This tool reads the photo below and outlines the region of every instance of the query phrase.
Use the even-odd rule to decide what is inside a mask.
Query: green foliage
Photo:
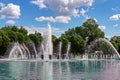
[[[59,51],[59,47],[60,39],[58,38],[54,35],[52,35],[53,48],[53,53],[58,53]]]
[[[89,42],[96,40],[94,39],[103,38],[104,37],[104,33],[98,28],[98,25],[94,19],[89,19],[85,21],[82,26],[85,28],[85,32],[84,30],[85,34],[84,34],[87,38],[88,36],[88,43],[91,43]]]
[[[101,51],[105,54],[113,54],[113,50],[112,50],[110,45],[107,43],[103,41],[99,41],[95,43],[91,43],[92,46],[89,47],[89,50],[91,50],[90,53],[95,53],[95,51]],[[93,44],[95,45],[92,45]]]
[[[25,35],[27,35],[28,32],[27,31],[24,27],[21,26],[19,30],[17,31]]]
[[[30,40],[27,34],[27,30],[24,28],[23,27],[19,28],[16,26],[6,26],[8,27],[4,27],[0,29],[6,32],[8,37],[9,37],[10,41],[11,42],[15,42],[26,43],[30,41]]]
[[[71,45],[71,49],[72,53],[83,53],[85,48],[85,42],[81,36],[79,35],[73,35],[70,39]]]
[[[68,30],[64,32],[66,33],[61,35],[63,36],[70,37],[75,34],[75,32],[74,28],[70,29],[68,29]]]
[[[58,47],[60,40],[62,43],[62,52],[63,54],[66,53],[67,46],[68,42],[71,42],[71,52],[75,54],[78,53],[83,53],[85,49],[85,45],[88,44],[98,38],[104,38],[104,32],[103,32],[97,27],[99,26],[95,20],[93,19],[88,19],[80,26],[78,26],[74,28],[69,29],[63,34],[62,34],[60,38],[55,37],[57,36],[52,35],[52,39],[54,51],[53,52],[57,53],[58,51]],[[17,26],[6,26],[0,29],[0,48],[4,50],[5,52],[5,49],[9,44],[11,42],[28,43],[31,39],[34,42],[36,47],[42,42],[42,37],[40,33],[35,32],[35,34],[30,34],[29,36],[27,30],[23,27],[18,28]],[[111,42],[120,53],[120,36],[116,36],[111,38]],[[105,48],[104,51],[105,51],[110,47],[105,46],[107,44],[104,43],[102,43],[97,46],[103,46],[105,47],[101,47],[101,48]],[[87,39],[88,37],[87,41],[88,40],[86,44],[86,37]],[[97,49],[97,47],[94,48]],[[1,55],[1,50],[0,53]]]
[[[42,42],[42,37],[40,33],[35,33],[37,34],[31,34],[30,33],[29,38],[35,43],[36,47]]]
[[[88,43],[90,43],[90,42],[95,40],[96,39],[105,37],[104,36],[104,32],[101,31],[98,27],[98,25],[94,19],[89,19],[85,21],[82,26],[78,26],[74,28],[70,29],[67,31],[66,30],[64,34],[61,35],[64,36],[65,36],[69,38],[74,35],[76,35],[76,34],[81,36],[85,41],[86,37],[88,37]]]
[[[62,54],[65,54],[67,50],[67,46],[69,41],[68,40],[67,38],[62,36],[61,38],[60,36],[60,40],[62,43]]]
[[[0,36],[1,40],[0,41],[3,41],[1,42],[0,43],[2,44],[0,46],[6,47],[8,44],[9,46],[10,40],[7,34],[2,30],[0,30]]]
[[[57,38],[55,35],[52,35],[52,42],[54,43]]]
[[[0,38],[0,46],[2,46],[2,41],[3,43],[2,37],[1,35]]]
[[[23,34],[18,32],[16,32],[17,37],[17,41],[20,43],[24,43],[25,42],[25,38]]]
[[[85,43],[88,44],[96,39],[100,38],[104,38],[104,32],[101,31],[98,27],[98,25],[94,19],[88,19],[81,25],[83,26],[78,26],[74,28],[68,29],[69,30],[65,31],[64,35],[63,33],[62,36],[67,38],[71,43],[71,49],[73,50],[70,50],[74,53],[83,53],[85,48]],[[80,44],[81,42],[81,46]]]
[[[11,26],[11,30],[15,32],[19,32],[17,31],[19,30],[17,26]]]
[[[112,37],[110,41],[118,51],[120,54],[120,36],[116,36]]]
[[[30,35],[30,37],[26,34],[28,33],[26,29],[22,27],[18,28],[17,26],[6,26],[0,29],[0,55],[4,55],[5,51],[6,51],[7,47],[10,43],[11,42],[27,43],[31,42],[30,41],[30,39],[34,41],[37,46],[42,40],[41,34],[39,33],[32,34],[36,36],[35,37],[33,36],[31,37]]]
[[[10,42],[16,42],[17,41],[17,37],[16,32],[15,32],[11,30],[7,30],[6,32],[10,40]]]

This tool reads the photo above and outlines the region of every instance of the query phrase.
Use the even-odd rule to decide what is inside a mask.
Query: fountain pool
[[[70,61],[48,61],[48,62],[36,60],[36,61],[32,60],[26,61],[22,60],[24,61],[19,60],[13,61],[12,60],[10,61],[1,60],[0,63],[0,79],[3,80],[119,80],[120,78],[119,73],[120,75],[120,61],[118,60],[88,60]]]

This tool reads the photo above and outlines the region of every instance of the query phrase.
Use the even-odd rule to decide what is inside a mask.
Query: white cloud
[[[31,34],[36,32],[34,31],[40,32],[42,34],[46,31],[47,27],[46,28],[44,27],[37,27],[33,26],[27,27],[29,26],[25,26],[24,26],[26,30],[27,28],[28,34]],[[52,27],[52,34],[57,35],[55,36],[60,36],[61,34],[62,33],[66,30],[61,30],[61,29],[56,27]]]
[[[55,13],[59,16],[78,16],[79,12],[80,11],[76,8],[78,8],[82,6],[87,6],[88,7],[93,5],[91,4],[95,1],[93,0],[32,0],[31,3],[32,3],[39,6],[39,8],[43,9],[41,8],[47,8],[53,10],[55,12],[57,12]]]
[[[12,25],[16,23],[15,22],[14,20],[9,20],[5,22],[7,23],[6,24]]]
[[[93,19],[97,22],[99,21],[95,18]]]
[[[44,0],[34,0],[30,2],[32,3],[39,6],[39,8],[46,8],[46,5],[44,4]]]
[[[33,26],[27,27],[29,26],[24,26],[26,30],[27,28],[28,34],[36,33],[34,32],[36,31],[42,33],[45,31],[45,28],[41,27],[36,27],[32,25]]]
[[[113,11],[118,12],[120,11],[120,8],[118,7],[114,8],[112,8]]]
[[[72,19],[68,16],[58,16],[54,18],[52,16],[48,17],[40,16],[42,17],[38,17],[34,19],[39,22],[45,21],[54,22],[67,23]]]
[[[114,36],[110,35],[105,35],[106,38],[110,41],[110,39]]]
[[[117,12],[117,9],[116,8],[112,8],[112,10]]]
[[[58,16],[55,18],[55,22],[67,23],[72,19],[68,16]]]
[[[54,18],[52,16],[48,17],[40,16],[42,17],[38,17],[34,19],[39,22],[46,21],[55,22]]]
[[[52,32],[55,33],[62,33],[66,30],[61,30],[60,28],[52,27]]]
[[[119,20],[120,18],[120,14],[116,14],[112,16],[108,19],[113,20]]]
[[[104,26],[99,26],[99,29],[104,30],[107,28]]]
[[[80,12],[82,16],[84,16],[86,12],[86,11],[82,8]]]
[[[5,6],[1,8],[0,13],[0,17],[1,19],[6,18],[17,18],[18,19],[21,14],[20,11],[20,6],[18,5],[12,4],[14,3],[10,3]]]
[[[89,12],[89,6],[86,10],[82,8],[81,7],[80,14],[87,19],[89,19],[89,16],[85,14],[88,12]]]
[[[5,5],[5,4],[0,2],[0,7],[4,7]]]
[[[117,27],[119,26],[119,24],[115,24],[112,26]]]
[[[62,36],[60,35],[66,31],[64,30],[59,29],[61,28],[52,27],[52,34],[58,36],[56,37]]]

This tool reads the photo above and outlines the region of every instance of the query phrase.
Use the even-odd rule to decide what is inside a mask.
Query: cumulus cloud
[[[33,0],[30,2],[36,5],[40,7],[39,8],[43,9],[41,8],[47,8],[53,10],[55,12],[57,12],[55,13],[59,16],[78,16],[79,11],[80,10],[76,9],[82,6],[88,6],[86,7],[92,6],[92,4],[94,0]]]
[[[5,4],[0,2],[0,7],[4,7],[5,5]]]
[[[84,16],[86,12],[86,11],[82,8],[80,12],[82,16]]]
[[[120,18],[120,14],[116,14],[112,16],[108,19],[113,20],[119,20]]]
[[[112,26],[117,27],[119,26],[119,24],[115,24]]]
[[[30,2],[32,3],[39,6],[39,8],[46,8],[46,5],[44,4],[44,0],[34,0]]]
[[[5,22],[7,23],[6,24],[12,25],[16,23],[15,22],[14,20],[9,20]]]
[[[40,16],[42,17],[38,17],[34,19],[39,22],[45,21],[54,22],[67,23],[72,19],[68,16],[58,16],[54,18],[52,16],[48,17]]]
[[[52,27],[52,34],[56,35],[58,38],[63,32],[64,34],[65,30],[61,30],[61,29],[56,27]]]
[[[32,25],[33,26],[27,27],[29,26],[24,26],[25,28],[26,30],[27,28],[28,34],[32,34],[36,32],[35,31],[42,33],[44,33],[42,32],[46,29],[42,27],[36,27]]]
[[[24,26],[26,30],[27,28],[28,34],[36,33],[35,32],[35,31],[40,32],[42,34],[45,32],[46,28],[44,27],[36,27],[32,25],[33,26],[27,27],[29,26]],[[55,36],[60,36],[61,34],[62,33],[66,30],[60,30],[62,29],[55,27],[50,28],[52,29],[52,34],[57,35]]]
[[[11,3],[7,4],[7,5],[2,7],[0,11],[0,17],[1,19],[6,18],[17,18],[18,19],[21,14],[20,11],[20,6],[18,5],[12,4],[14,3]]]
[[[99,26],[99,29],[104,30],[107,28],[104,26]]]
[[[89,8],[86,9],[86,10],[82,8],[81,7],[80,14],[87,19],[89,19],[89,16],[85,14],[88,12],[89,12]]]

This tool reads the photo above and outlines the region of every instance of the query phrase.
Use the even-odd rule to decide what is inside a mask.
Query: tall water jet
[[[41,45],[43,50],[42,51],[43,53],[42,54],[44,58],[44,60],[49,60],[51,57],[53,53],[53,49],[52,40],[52,32],[50,24],[48,22],[47,28],[44,34],[43,35],[43,40]]]
[[[61,54],[62,46],[62,42],[60,40],[59,45],[59,55],[58,53],[59,60],[61,58]]]
[[[66,54],[66,58],[70,57],[69,56],[71,44],[72,43],[68,42]]]

